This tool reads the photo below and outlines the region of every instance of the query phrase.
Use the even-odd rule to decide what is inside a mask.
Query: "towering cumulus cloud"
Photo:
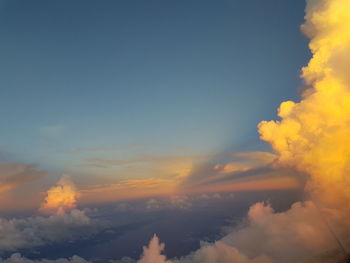
[[[96,227],[90,218],[82,210],[74,209],[76,205],[77,190],[68,176],[64,176],[58,181],[57,185],[48,190],[47,196],[40,210],[52,213],[51,215],[45,217],[41,216],[33,216],[25,218],[16,218],[8,219],[0,217],[0,254],[3,252],[14,251],[53,244],[61,242],[71,242],[75,240],[87,238],[96,232]],[[5,262],[28,262],[23,258],[15,254]]]
[[[167,261],[165,256],[161,254],[164,249],[164,244],[159,242],[159,238],[155,235],[154,235],[150,242],[148,247],[143,247],[143,254],[142,258],[136,263],[172,263],[169,261]]]
[[[342,231],[350,226],[350,145],[349,141],[350,131],[350,14],[350,0],[309,0],[306,11],[306,22],[301,28],[311,40],[310,46],[313,56],[307,67],[303,67],[302,76],[309,88],[303,92],[301,101],[297,103],[290,101],[283,102],[279,107],[278,114],[280,121],[264,121],[259,124],[259,130],[262,139],[270,143],[275,151],[279,154],[278,164],[292,166],[311,175],[307,188],[323,210],[327,210],[330,218],[330,223],[335,225],[336,231]]]
[[[311,39],[310,46],[313,55],[307,67],[302,69],[302,77],[308,87],[302,94],[301,102],[286,101],[281,104],[278,111],[279,121],[264,121],[259,124],[261,139],[270,143],[277,154],[276,166],[290,166],[309,175],[306,188],[312,198],[312,202],[295,203],[288,211],[277,213],[267,204],[259,203],[250,208],[246,224],[234,230],[221,240],[211,244],[204,244],[201,248],[185,258],[173,261],[179,263],[201,263],[272,262],[284,263],[307,262],[339,262],[344,257],[349,244],[350,208],[350,143],[348,142],[350,133],[350,0],[308,0],[306,11],[306,22],[302,27],[303,32]]]
[[[70,210],[76,207],[77,197],[80,195],[76,188],[69,175],[63,175],[60,180],[56,184],[56,186],[54,186],[47,191],[47,195],[44,202],[40,207],[40,211],[47,212],[52,213],[50,212],[55,212],[59,214],[67,210]]]

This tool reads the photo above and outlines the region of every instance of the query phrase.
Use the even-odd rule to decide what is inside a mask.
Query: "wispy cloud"
[[[47,175],[47,171],[41,171],[37,170],[37,165],[31,165],[20,163],[0,163],[0,192],[8,191],[16,187],[16,186],[24,184],[41,179],[43,176]]]

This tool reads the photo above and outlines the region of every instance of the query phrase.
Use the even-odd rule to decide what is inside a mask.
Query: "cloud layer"
[[[38,171],[36,165],[31,165],[19,163],[0,163],[0,192],[6,191],[10,190],[19,185],[31,182],[37,180],[41,178],[48,173],[44,171]]]
[[[82,210],[74,209],[76,206],[76,197],[78,192],[69,177],[65,175],[58,181],[57,185],[48,190],[47,196],[41,210],[52,212],[53,214],[47,217],[41,216],[35,216],[23,218],[16,218],[10,219],[0,218],[0,252],[7,251],[16,251],[19,249],[31,248],[50,244],[58,242],[70,241],[88,237],[97,230],[91,219]],[[19,256],[15,256],[18,260],[22,260]]]

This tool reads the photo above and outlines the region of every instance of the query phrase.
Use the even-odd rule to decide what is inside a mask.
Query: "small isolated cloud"
[[[44,176],[47,175],[47,171],[41,171],[37,170],[37,165],[31,165],[20,163],[0,163],[0,192],[8,191],[16,187],[16,186],[32,182],[33,181],[38,180]]]
[[[63,211],[70,210],[76,207],[76,204],[79,193],[75,186],[75,185],[71,179],[70,175],[63,175],[60,179],[56,184],[56,186],[54,186],[47,191],[47,195],[39,210],[43,212],[56,213],[62,213]]]
[[[155,234],[152,239],[150,241],[148,247],[147,246],[143,247],[143,254],[141,258],[136,262],[139,263],[170,263],[172,262],[168,261],[164,255],[162,255],[165,245],[162,243],[160,243],[159,239]]]

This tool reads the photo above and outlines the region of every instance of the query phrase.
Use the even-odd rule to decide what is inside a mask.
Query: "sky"
[[[306,39],[300,32],[299,27],[303,20],[304,1],[218,1],[73,1],[2,1],[0,24],[1,42],[1,106],[2,134],[0,143],[2,160],[37,164],[41,168],[58,174],[71,173],[88,176],[97,174],[114,180],[131,176],[114,171],[88,168],[88,159],[133,159],[145,156],[187,156],[210,155],[225,151],[240,151],[259,143],[255,126],[263,119],[272,119],[281,100],[297,98],[296,87],[303,85],[298,76],[300,65],[305,65],[309,56]],[[133,174],[133,178],[147,176],[142,174]]]
[[[297,263],[334,262],[350,255],[349,201],[350,147],[346,142],[350,131],[350,20],[348,0],[175,0],[122,0],[118,1],[68,0],[0,0],[0,115],[1,125],[0,148],[0,263]]]

